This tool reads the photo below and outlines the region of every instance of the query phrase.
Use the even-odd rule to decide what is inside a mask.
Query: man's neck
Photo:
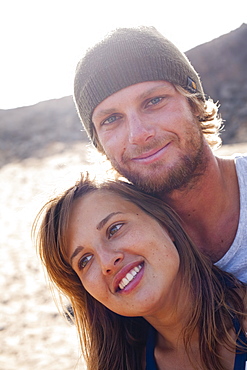
[[[234,239],[237,229],[240,209],[239,200],[239,190],[234,160],[230,159],[217,158],[213,154],[209,156],[209,163],[204,173],[197,179],[197,183],[182,190],[177,190],[167,196],[162,197],[178,214],[182,219],[184,227],[194,242],[203,253],[209,255],[213,262],[219,260],[227,251],[230,247]]]

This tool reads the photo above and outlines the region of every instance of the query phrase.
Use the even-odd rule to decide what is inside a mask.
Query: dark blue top
[[[158,370],[157,367],[154,355],[154,351],[156,342],[156,330],[152,327],[150,327],[150,329],[147,341],[146,350],[146,370]],[[237,352],[235,356],[235,359],[234,370],[245,370],[245,366],[247,361],[247,352],[241,353],[242,352]],[[247,345],[247,338],[244,332],[242,331],[241,331],[237,339],[237,344],[241,346],[241,341]],[[234,319],[233,322],[236,333],[238,333],[240,328],[240,324],[239,324],[238,320]]]
[[[247,352],[242,353],[238,351],[236,352],[235,359],[234,370],[244,370],[246,369],[247,361]],[[237,339],[237,344],[241,346],[242,343],[245,343],[247,346],[247,338],[244,332],[241,330],[239,335]],[[237,319],[235,317],[233,321],[233,322],[236,333],[238,333],[240,329],[240,325]]]

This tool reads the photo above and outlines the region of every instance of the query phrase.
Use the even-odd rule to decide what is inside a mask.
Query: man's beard
[[[167,169],[166,170],[162,169],[162,163],[154,164],[147,175],[144,175],[141,171],[137,172],[124,168],[113,162],[111,163],[117,171],[131,182],[138,188],[143,191],[150,194],[169,194],[175,190],[184,190],[185,188],[190,189],[195,185],[199,177],[204,173],[207,166],[207,157],[203,150],[204,145],[202,137],[198,147],[191,150],[191,152],[178,157],[178,162],[170,167],[166,165]]]

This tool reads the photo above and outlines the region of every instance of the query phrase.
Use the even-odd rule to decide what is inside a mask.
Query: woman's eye
[[[84,269],[90,260],[91,260],[92,256],[93,255],[85,255],[87,256],[83,256],[79,261],[78,264],[79,270],[80,270]]]
[[[161,97],[156,97],[152,99],[148,102],[147,106],[159,104],[158,103],[162,100],[164,99]]]
[[[117,224],[112,226],[111,226],[108,231],[108,237],[110,238],[121,228],[123,224]]]

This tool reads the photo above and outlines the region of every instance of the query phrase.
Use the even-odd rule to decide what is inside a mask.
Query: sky
[[[143,25],[154,26],[184,52],[196,46],[212,40],[237,28],[243,23],[247,23],[247,0],[236,0],[232,1],[214,0],[203,1],[195,0],[120,0],[12,0],[0,0],[0,109],[8,109],[35,104],[41,101],[73,95],[73,81],[76,64],[88,48],[96,42],[108,32],[118,27],[129,27]]]

